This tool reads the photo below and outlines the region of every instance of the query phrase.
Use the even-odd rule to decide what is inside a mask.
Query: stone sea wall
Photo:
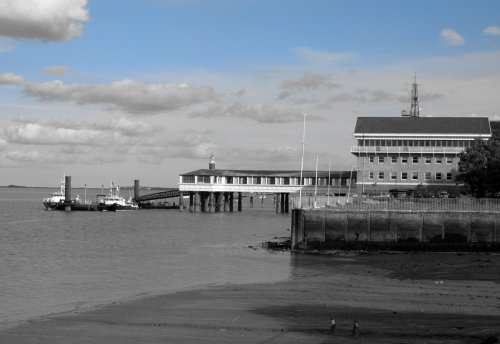
[[[318,250],[325,249],[390,249],[413,250],[466,250],[470,249],[489,250],[500,250],[499,236],[500,212],[470,212],[448,211],[406,211],[402,210],[390,211],[320,209],[292,209],[291,240],[292,249]]]

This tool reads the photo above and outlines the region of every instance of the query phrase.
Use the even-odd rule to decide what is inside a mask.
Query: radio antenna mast
[[[412,86],[412,90],[410,94],[411,102],[410,110],[405,109],[401,111],[401,115],[404,117],[419,117],[420,110],[419,106],[418,93],[418,87],[416,79],[416,75],[415,73],[414,80]]]

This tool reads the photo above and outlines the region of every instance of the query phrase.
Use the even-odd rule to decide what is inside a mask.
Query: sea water
[[[45,210],[41,200],[55,190],[46,188],[0,188],[0,329],[10,327],[29,319],[46,315],[85,309],[112,302],[126,300],[148,295],[229,283],[253,283],[277,281],[287,278],[290,273],[290,252],[272,252],[259,248],[262,241],[289,235],[290,216],[276,213],[270,196],[263,203],[256,199],[254,207],[250,209],[249,198],[243,198],[243,212],[221,213],[192,213],[161,209],[143,209],[125,212],[70,212]],[[71,194],[90,201],[101,189],[74,189]]]

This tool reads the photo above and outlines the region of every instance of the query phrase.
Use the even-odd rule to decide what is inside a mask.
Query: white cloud
[[[1,151],[5,150],[7,146],[7,142],[5,140],[1,139],[0,140],[0,151]]]
[[[169,84],[165,83],[147,84],[131,80],[122,80],[107,84],[65,84],[61,81],[57,80],[45,83],[32,82],[26,85],[25,92],[29,95],[42,100],[74,102],[80,104],[99,104],[104,105],[111,111],[118,110],[133,114],[155,114],[163,112],[171,112],[192,105],[217,99],[213,87],[182,84]]]
[[[19,85],[23,83],[24,81],[23,77],[19,75],[12,73],[9,72],[7,73],[0,74],[0,85]]]
[[[441,37],[448,45],[453,46],[461,46],[465,45],[465,39],[458,33],[452,29],[448,28],[446,28],[441,31]]]
[[[285,90],[298,90],[298,91],[323,89],[330,89],[340,87],[332,81],[332,77],[329,75],[324,75],[314,74],[306,72],[301,78],[297,79],[292,79],[284,80],[281,84],[281,88]]]
[[[304,111],[296,106],[292,107],[277,107],[273,105],[260,103],[251,105],[247,105],[240,102],[230,105],[217,105],[201,111],[194,111],[188,114],[189,117],[194,118],[209,118],[222,117],[251,120],[260,123],[282,123],[299,122],[303,120],[303,113]],[[316,120],[321,119],[321,116],[311,116],[311,120]]]
[[[44,68],[44,69],[45,72],[52,75],[63,75],[69,71],[69,68],[65,66],[51,66],[49,67]]]
[[[25,144],[77,144],[100,145],[107,143],[108,141],[103,133],[93,130],[83,129],[79,130],[64,128],[57,128],[50,126],[46,126],[36,123],[29,123],[27,124],[9,126],[6,130],[6,136],[9,142]]]
[[[32,38],[47,41],[61,41],[68,40],[80,35],[83,29],[83,24],[89,20],[89,14],[87,8],[87,0],[12,0],[12,1],[0,1],[0,36],[19,38]]]
[[[484,28],[482,32],[486,35],[496,36],[500,36],[500,27],[496,26],[491,26]]]

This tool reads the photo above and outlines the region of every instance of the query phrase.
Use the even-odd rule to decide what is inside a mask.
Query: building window
[[[401,175],[401,179],[403,180],[407,180],[408,178],[408,173],[406,172],[402,172]]]
[[[185,183],[194,183],[195,181],[195,177],[190,175],[184,175],[186,176],[182,176],[182,182]]]
[[[431,162],[431,158],[430,157],[426,157],[425,160],[425,164],[430,164]]]
[[[270,182],[267,184],[274,185],[275,185],[276,182],[275,177],[269,177],[268,181]],[[307,185],[305,182],[304,185]]]
[[[260,185],[262,183],[261,181],[261,177],[254,177],[253,180],[254,184]]]
[[[233,177],[228,176],[227,178],[226,176],[226,183],[229,184],[233,184]]]
[[[384,172],[379,172],[378,174],[378,178],[379,180],[383,180],[384,178]]]
[[[398,157],[395,156],[391,157],[391,163],[395,164],[396,162],[397,164],[397,158]]]
[[[403,164],[407,164],[408,162],[408,157],[401,157],[401,163]]]
[[[437,172],[436,175],[436,180],[441,180],[442,178],[442,173]]]
[[[442,164],[442,158],[441,157],[437,157],[436,159],[435,157],[435,163],[438,164]]]
[[[453,158],[446,158],[446,163],[448,164],[452,164]]]
[[[418,172],[412,172],[412,180],[418,180]]]
[[[210,183],[210,176],[198,176],[197,181],[197,183]]]
[[[374,158],[375,157],[371,156],[369,158],[369,163],[374,163]]]
[[[383,156],[379,156],[378,158],[378,162],[382,164],[384,163],[384,157]]]
[[[412,158],[413,165],[414,164],[418,164],[418,156],[417,158],[416,156]]]
[[[424,179],[426,180],[430,180],[431,178],[431,172],[425,172]]]
[[[372,180],[374,179],[374,172],[369,172],[369,179]]]
[[[390,179],[392,180],[396,180],[397,178],[397,172],[391,172],[390,175]]]
[[[452,173],[447,173],[446,178],[448,180],[452,180]]]

